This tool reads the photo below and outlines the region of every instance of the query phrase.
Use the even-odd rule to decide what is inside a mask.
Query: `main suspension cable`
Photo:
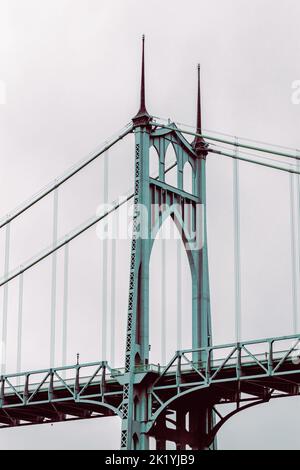
[[[280,149],[291,150],[295,150],[293,147],[285,146],[264,141],[262,141],[250,138],[239,136],[237,140],[242,141],[251,142],[257,144],[265,145],[276,148]],[[156,122],[166,121],[169,125],[172,122],[177,125],[179,126],[183,126],[190,129],[196,129],[194,125],[172,120],[168,118],[156,116],[152,116],[153,120]],[[216,131],[211,129],[203,128],[203,132],[232,138],[233,140],[236,139],[236,136],[232,134],[227,133],[220,131]]]
[[[286,168],[280,167],[276,165],[269,164],[263,163],[265,162],[254,161],[251,159],[242,156],[242,154],[236,155],[229,153],[217,150],[211,149],[208,148],[207,151],[214,154],[223,156],[253,164],[285,172],[300,175],[300,171],[298,170],[294,170],[290,168]]]
[[[23,203],[0,220],[0,229],[6,226],[10,222],[18,217],[23,213],[40,201],[79,172],[91,163],[106,151],[127,135],[132,131],[132,123],[129,123],[118,133],[117,137],[112,138],[103,146],[98,150],[95,151],[85,158],[74,165],[66,172],[57,178],[30,198],[30,199]]]
[[[152,121],[152,125],[171,130],[173,131],[176,130],[180,133],[203,138],[209,140],[229,145],[233,146],[236,144],[232,141],[229,141],[225,139],[214,137],[207,135],[201,134],[194,132],[185,130],[181,128],[175,128],[170,125],[166,125],[155,121]],[[238,147],[261,152],[269,154],[288,158],[293,159],[300,160],[300,156],[294,154],[290,154],[285,152],[281,152],[274,150],[274,151],[270,149],[243,144],[239,142]]]
[[[206,130],[208,132],[214,133],[232,138],[234,140],[230,141],[220,138],[215,137],[205,134],[200,134],[194,131],[188,131],[184,129],[176,127],[176,130],[184,134],[201,137],[205,139],[214,141],[234,146],[236,137],[225,133]],[[242,138],[238,138],[239,142],[238,146],[242,148],[259,151],[261,152],[294,159],[300,159],[300,156],[296,156],[285,152],[281,152],[268,148],[264,148],[241,143]],[[172,121],[168,120],[168,124],[161,123],[160,120],[162,118],[154,118],[152,122],[153,125],[172,130],[175,128],[171,126],[171,122]],[[275,148],[285,149],[294,151],[295,149],[290,147],[286,147],[268,143],[256,141],[252,139],[242,139],[247,141],[272,146]],[[183,125],[189,128],[195,129],[195,126],[188,125],[182,124]],[[174,124],[181,124],[174,121],[173,121]]]
[[[115,202],[109,210],[104,213],[94,217],[84,224],[81,225],[75,229],[67,235],[62,238],[53,246],[42,251],[42,253],[32,258],[29,262],[25,263],[16,270],[7,275],[4,275],[0,281],[0,287],[4,286],[13,279],[17,277],[42,261],[53,253],[72,241],[92,227],[98,222],[104,219],[131,200],[134,196],[134,192],[129,192],[131,193],[124,197],[121,201]],[[165,173],[172,170],[177,164],[177,162],[165,170]]]

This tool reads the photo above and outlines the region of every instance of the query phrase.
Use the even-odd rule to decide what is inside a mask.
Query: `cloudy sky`
[[[292,83],[300,78],[299,54],[300,50],[299,28],[300,6],[298,0],[192,0],[186,1],[104,0],[0,0],[0,214],[4,215],[79,160],[125,125],[137,111],[138,97],[141,34],[146,34],[147,105],[151,114],[190,124],[195,122],[196,83],[195,66],[200,61],[202,69],[202,95],[204,128],[295,148],[300,147],[298,126],[300,114],[300,106],[292,103]],[[288,175],[242,163],[241,170],[242,335],[246,339],[292,334],[289,187]],[[214,343],[234,341],[233,292],[232,163],[212,156],[207,163],[209,253]],[[72,363],[78,350],[83,361],[100,360],[101,314],[101,250],[94,231],[75,243],[71,250],[70,335],[67,360]],[[219,434],[219,448],[290,448],[299,449],[298,398],[290,398],[265,405],[236,416],[227,423]],[[115,448],[119,446],[119,424],[116,418],[81,422],[1,430],[0,448]],[[50,290],[51,260],[26,275],[24,282],[24,332],[22,369],[48,368],[49,354]],[[103,166],[101,160],[60,192],[59,235],[63,234],[95,214],[102,197]],[[51,214],[52,198],[13,225],[11,269],[51,242]],[[133,162],[132,143],[129,139],[110,152],[109,200],[131,188]],[[122,356],[128,280],[128,242],[118,245],[119,282],[116,361]],[[9,339],[8,366],[10,373],[15,371],[17,296],[17,283],[12,283],[9,296]],[[58,255],[57,362],[61,362],[61,309],[63,256]],[[159,320],[159,277],[152,280],[152,330]],[[176,348],[174,328],[170,328],[167,351],[170,356]],[[190,288],[187,264],[183,260],[183,290],[188,293]],[[151,272],[158,272],[161,252],[159,246],[153,256]],[[189,326],[190,304],[188,295],[184,300],[184,315]],[[167,293],[171,294],[175,280],[167,267],[168,278]],[[0,262],[3,267],[4,231],[0,235]],[[176,305],[168,295],[168,320]],[[173,247],[171,243],[166,258],[171,260]],[[184,345],[189,345],[189,334],[185,332]]]

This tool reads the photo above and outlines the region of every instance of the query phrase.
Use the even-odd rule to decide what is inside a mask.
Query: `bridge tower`
[[[187,252],[192,278],[192,349],[211,346],[211,328],[206,224],[206,180],[205,171],[207,151],[207,143],[198,135],[191,145],[178,130],[175,124],[170,124],[168,129],[158,127],[146,109],[145,96],[145,80],[144,39],[143,35],[142,46],[142,61],[140,99],[140,108],[133,120],[133,130],[135,137],[135,180],[133,229],[130,268],[128,314],[125,356],[125,371],[123,387],[121,449],[149,449],[149,435],[146,431],[151,415],[151,405],[149,395],[153,381],[153,373],[148,366],[149,362],[149,266],[151,251],[155,237],[165,219],[170,216],[174,221],[181,234]],[[187,400],[171,410],[176,417],[174,429],[169,429],[166,424],[168,410],[158,418],[152,427],[151,435],[155,438],[157,449],[164,449],[167,441],[175,441],[177,449],[183,449],[188,445],[194,449],[201,449],[204,435],[208,433],[212,426],[212,406],[209,402],[197,403]],[[165,156],[168,145],[173,145],[177,160],[177,188],[167,184],[165,180]],[[152,178],[149,173],[149,152],[152,145],[156,149],[159,159],[159,174],[157,179]],[[193,174],[193,187],[191,193],[184,191],[183,182],[184,165],[188,163],[192,166]],[[197,133],[201,134],[200,66],[198,66]],[[204,359],[198,351],[192,359],[198,363]],[[189,412],[189,433],[186,432],[186,416]]]

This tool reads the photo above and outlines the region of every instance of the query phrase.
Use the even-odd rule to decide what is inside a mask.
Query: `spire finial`
[[[145,36],[143,33],[142,38],[142,57],[141,76],[140,97],[140,108],[137,114],[133,119],[133,123],[136,125],[145,125],[149,124],[151,117],[148,113],[146,108],[145,99],[145,56],[144,52],[145,46]]]
[[[197,135],[202,133],[201,110],[201,92],[200,69],[200,63],[198,63],[197,68],[197,110],[196,127],[196,131]],[[196,135],[193,142],[193,146],[196,152],[199,156],[205,157],[207,154],[207,144],[202,137]]]
[[[198,75],[198,85],[197,104],[197,133],[201,134],[201,96],[200,77],[200,64],[199,62],[197,67]]]
[[[145,36],[143,33],[142,38],[142,61],[141,80],[141,86],[140,105],[140,111],[146,111],[145,100],[145,67],[144,58],[145,40]]]

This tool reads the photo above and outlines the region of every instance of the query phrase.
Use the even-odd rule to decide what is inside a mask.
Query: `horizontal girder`
[[[201,361],[195,361],[195,350],[185,350],[177,352],[167,366],[150,365],[135,367],[135,383],[148,388],[150,402],[149,406],[150,414],[146,431],[151,434],[153,425],[162,413],[166,414],[172,410],[183,409],[190,410],[198,407],[200,402],[206,402],[213,406],[225,403],[237,403],[239,407],[244,402],[253,401],[264,402],[274,397],[299,395],[300,386],[300,368],[299,353],[300,335],[296,335],[201,348]],[[72,419],[84,419],[105,416],[122,416],[121,406],[123,393],[124,369],[111,369],[106,362],[95,362],[65,367],[33,371],[17,374],[9,374],[1,377],[0,386],[0,426],[5,427],[61,421]]]

